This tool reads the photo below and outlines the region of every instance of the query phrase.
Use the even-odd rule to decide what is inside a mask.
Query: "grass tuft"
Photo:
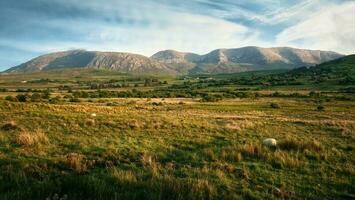
[[[300,166],[300,162],[297,157],[288,154],[288,153],[280,151],[275,151],[271,159],[273,160],[271,162],[273,167],[282,169],[283,168],[295,168]]]
[[[307,142],[301,141],[294,139],[285,139],[287,140],[280,141],[280,143],[278,145],[279,148],[283,150],[292,151],[290,150],[299,151],[303,151],[307,150],[314,151],[322,151],[324,148],[322,144],[316,140],[308,141]]]
[[[259,158],[262,156],[262,149],[261,145],[257,144],[246,144],[248,145],[244,145],[244,146],[241,150],[241,152],[244,157]]]
[[[16,142],[20,145],[26,146],[30,146],[40,144],[47,144],[49,143],[49,139],[48,138],[43,131],[39,129],[32,133],[26,132],[21,132],[21,133],[17,135]]]
[[[69,167],[73,170],[77,172],[80,172],[86,170],[86,165],[83,163],[84,157],[83,155],[76,153],[70,153],[66,155],[66,161]]]

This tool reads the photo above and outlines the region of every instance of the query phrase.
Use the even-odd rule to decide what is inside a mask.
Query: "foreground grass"
[[[0,100],[0,199],[239,199],[277,199],[281,198],[302,199],[331,199],[354,198],[355,159],[353,158],[354,144],[355,116],[354,103],[347,101],[333,101],[324,103],[325,111],[317,111],[316,106],[312,101],[291,99],[261,98],[260,99],[228,100],[215,103],[202,103],[192,100],[166,99],[162,105],[143,100],[137,101],[110,100],[118,103],[108,107],[106,103],[92,102],[54,104],[40,103],[11,103]],[[267,137],[277,138],[279,144],[277,148],[268,148],[261,145],[262,140]],[[270,102],[277,103],[281,108],[270,108]]]

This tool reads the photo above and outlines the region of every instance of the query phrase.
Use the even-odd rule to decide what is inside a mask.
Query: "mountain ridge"
[[[66,51],[52,53],[43,55],[35,58],[27,62],[4,71],[8,73],[19,72],[25,73],[30,72],[35,72],[49,70],[53,69],[70,68],[84,68],[105,69],[131,73],[154,73],[175,74],[176,72],[172,70],[163,64],[142,55],[130,53],[116,52],[84,51],[86,50],[72,50]]]
[[[227,49],[216,49],[208,53],[203,55],[187,52],[181,52],[174,50],[166,50],[158,52],[149,57],[133,53],[75,50],[56,52],[42,55],[24,63],[6,70],[7,73],[24,73],[66,68],[88,68],[113,70],[128,73],[169,74],[173,75],[182,74],[191,74],[204,73],[208,74],[223,73],[230,73],[248,71],[278,69],[292,69],[305,66],[311,66],[342,57],[343,55],[335,52],[329,51],[298,49],[289,47],[277,47],[267,48],[251,46]]]

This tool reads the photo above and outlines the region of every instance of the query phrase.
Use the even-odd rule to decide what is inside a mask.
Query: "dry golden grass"
[[[89,126],[94,126],[95,124],[95,120],[93,119],[87,119],[85,122],[86,125]]]
[[[234,155],[234,160],[237,162],[239,162],[243,160],[242,154],[240,152],[236,152]]]
[[[295,168],[300,166],[301,164],[301,163],[296,156],[292,156],[285,152],[281,151],[275,151],[271,157],[269,157],[269,161],[271,161],[274,166],[280,168]]]
[[[318,198],[323,198],[327,195],[334,199],[340,198],[340,193],[349,193],[351,186],[350,176],[354,176],[353,160],[351,156],[354,149],[351,136],[344,137],[341,133],[340,128],[349,133],[354,130],[352,112],[343,117],[337,112],[333,112],[330,108],[323,112],[315,112],[313,103],[311,109],[302,107],[310,104],[302,102],[298,105],[283,103],[282,109],[272,110],[267,107],[269,101],[251,103],[247,101],[235,103],[234,101],[203,104],[195,103],[180,105],[168,104],[166,99],[163,106],[151,106],[154,100],[133,105],[127,105],[122,102],[117,106],[108,106],[95,100],[94,104],[83,102],[79,104],[64,103],[59,105],[36,103],[11,103],[12,108],[5,104],[0,104],[0,115],[7,120],[14,119],[26,130],[40,128],[47,131],[51,146],[40,145],[35,148],[25,148],[12,142],[21,131],[10,134],[0,130],[0,144],[5,146],[0,157],[8,160],[13,157],[31,162],[30,156],[36,158],[34,169],[49,169],[40,175],[45,176],[55,171],[50,178],[56,179],[61,172],[68,175],[63,177],[60,181],[72,177],[75,182],[89,194],[94,188],[101,191],[94,198],[99,199],[105,194],[111,195],[130,190],[129,194],[135,195],[140,192],[153,191],[152,199],[195,199],[224,199],[249,198],[249,194],[244,196],[244,190],[248,190],[252,195],[261,199],[270,198],[274,199],[288,197],[296,199],[317,198],[313,193],[318,192],[322,194]],[[267,137],[272,137],[278,140],[277,148],[269,148],[262,145],[262,140]],[[311,190],[307,185],[316,185],[319,175],[327,174],[321,186]],[[37,140],[26,136],[23,143],[38,144]],[[90,113],[97,113],[98,117],[94,118],[90,117]],[[333,186],[337,187],[331,192],[327,190]],[[43,165],[42,158],[49,162]],[[13,185],[17,184],[17,179],[13,179]]]
[[[260,158],[262,155],[262,146],[259,144],[245,144],[247,145],[243,145],[245,146],[240,150],[243,156],[248,157]]]
[[[36,131],[31,133],[27,132],[22,132],[17,135],[16,141],[19,145],[30,146],[40,144],[48,144],[49,142],[49,140],[45,133],[42,130],[38,129]]]
[[[226,123],[225,127],[228,129],[240,131],[246,129],[252,128],[256,126],[256,125],[260,123],[257,122],[248,120],[240,120],[238,121],[231,121]]]
[[[324,146],[318,141],[314,139],[310,141],[302,141],[294,139],[286,139],[279,142],[278,147],[283,150],[293,150],[306,151],[304,150],[319,151],[317,152],[324,150]]]
[[[83,164],[84,158],[84,156],[80,154],[76,153],[70,153],[66,155],[66,161],[70,168],[75,171],[80,172],[86,170],[86,166],[84,162]]]

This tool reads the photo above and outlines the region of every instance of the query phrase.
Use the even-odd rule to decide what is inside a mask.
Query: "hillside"
[[[194,66],[189,72],[192,74],[198,74],[205,73],[209,74],[228,73],[262,70],[285,69],[291,69],[304,66],[309,66],[335,59],[341,57],[342,55],[334,52],[314,50],[297,49],[286,47],[265,48],[257,47],[242,47],[244,48],[224,49],[217,49],[207,54],[198,56],[196,54],[176,52],[176,50],[173,55],[170,50],[159,53],[158,61],[166,63],[170,63],[174,60],[174,63],[189,63]],[[156,60],[156,54],[151,57]],[[185,55],[190,56],[187,59]]]
[[[192,70],[196,65],[195,63],[199,61],[200,57],[200,55],[192,53],[180,52],[173,50],[166,50],[164,51],[160,51],[155,54],[151,56],[151,58],[167,65],[181,74],[188,74],[190,70]]]
[[[253,76],[246,78],[241,79],[236,77],[234,78],[234,82],[245,85],[303,85],[308,84],[339,85],[346,85],[348,86],[355,85],[355,55],[350,55],[331,61],[327,62],[311,67],[304,67],[295,69],[287,72],[276,74]]]
[[[34,72],[51,70],[55,69],[74,68],[81,68],[104,69],[112,70],[121,72],[136,73],[144,73],[153,74],[157,73],[164,74],[175,74],[176,72],[172,70],[165,65],[149,58],[141,55],[128,53],[108,52],[87,51],[81,50],[75,50],[71,51],[59,52],[43,55],[38,57],[18,66],[11,68],[5,72],[9,73],[16,72]]]
[[[276,48],[242,47],[244,48],[226,49],[218,49],[204,55],[199,55],[192,53],[180,52],[173,50],[160,51],[149,58],[142,55],[129,53],[76,50],[52,53],[40,56],[18,66],[9,69],[4,72],[11,73],[23,73],[45,71],[56,69],[74,68],[106,69],[120,72],[138,74],[168,74],[172,75],[183,74],[208,74],[231,73],[247,71],[273,70],[276,69],[291,69],[304,66],[310,66],[341,57],[343,55],[333,52],[297,49],[286,47]]]
[[[289,75],[304,79],[308,79],[309,81],[320,82],[334,81],[344,85],[351,84],[355,84],[355,55],[350,55],[338,59],[320,64],[313,67],[308,68],[302,67],[304,68],[299,68],[288,72]]]

